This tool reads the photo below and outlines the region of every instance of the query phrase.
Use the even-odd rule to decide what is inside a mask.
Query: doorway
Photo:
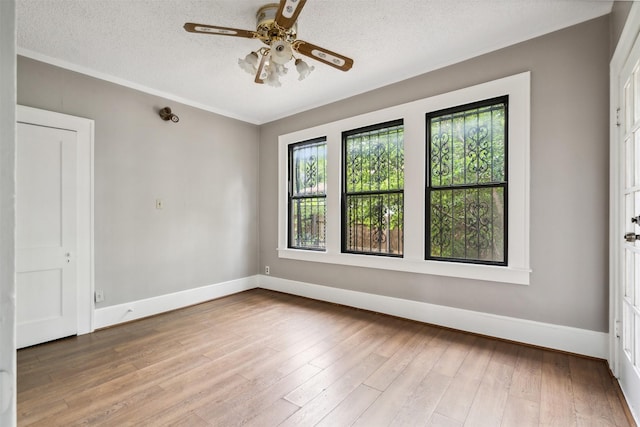
[[[72,335],[88,333],[93,330],[93,138],[94,124],[92,120],[18,105],[17,109],[16,218],[16,281],[17,347],[20,348]]]
[[[633,4],[611,64],[611,104],[614,111],[611,129],[611,277],[610,308],[611,316],[611,348],[610,365],[620,384],[632,413],[637,420],[640,415],[640,6]]]

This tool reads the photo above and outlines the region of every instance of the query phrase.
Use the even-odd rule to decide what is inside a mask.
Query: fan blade
[[[347,57],[304,41],[297,40],[295,44],[296,50],[300,53],[343,71],[348,71],[353,65],[353,60]]]
[[[266,74],[267,74],[263,67],[265,67],[268,54],[263,54],[255,78],[255,83],[264,84],[264,79],[266,78]]]
[[[187,32],[198,33],[220,35],[240,37],[249,38],[254,38],[258,35],[253,31],[232,28],[192,23],[185,23],[184,28]]]
[[[306,2],[306,0],[280,0],[280,4],[275,17],[275,22],[278,26],[284,28],[282,29],[288,30],[294,25],[300,13]]]

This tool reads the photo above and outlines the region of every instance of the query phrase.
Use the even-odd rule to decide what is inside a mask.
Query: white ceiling
[[[188,33],[182,29],[185,21],[254,30],[256,10],[270,0],[17,0],[18,52],[23,55],[159,95],[244,121],[260,124],[383,86],[484,53],[609,13],[613,2],[596,0],[308,0],[298,20],[298,38],[353,58],[354,68],[345,73],[309,59],[315,70],[306,80],[298,81],[294,66],[279,88],[253,83],[253,77],[240,69],[236,60],[263,45],[257,40],[211,35]]]

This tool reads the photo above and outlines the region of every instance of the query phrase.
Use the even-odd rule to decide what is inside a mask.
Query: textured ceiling
[[[573,0],[308,0],[298,20],[298,38],[354,58],[354,68],[345,73],[309,59],[315,70],[306,80],[298,81],[295,69],[287,74],[279,88],[253,83],[253,77],[240,69],[236,60],[263,45],[258,40],[188,33],[182,29],[185,21],[254,30],[256,10],[269,1],[259,0],[17,0],[18,50],[20,54],[153,93],[244,121],[260,124],[383,86],[456,62],[609,13],[612,1]]]

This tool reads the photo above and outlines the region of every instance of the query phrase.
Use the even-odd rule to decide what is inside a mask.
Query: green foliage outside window
[[[343,133],[343,183],[344,189],[343,204],[343,251],[355,253],[378,254],[401,256],[403,252],[404,190],[404,132],[402,120]]]
[[[324,250],[326,245],[326,140],[318,139],[290,145],[289,153],[289,247],[301,249]]]
[[[453,109],[427,114],[428,147],[427,228],[427,259],[434,259],[501,264],[506,264],[506,260],[507,128],[507,113],[508,99],[503,97]]]

